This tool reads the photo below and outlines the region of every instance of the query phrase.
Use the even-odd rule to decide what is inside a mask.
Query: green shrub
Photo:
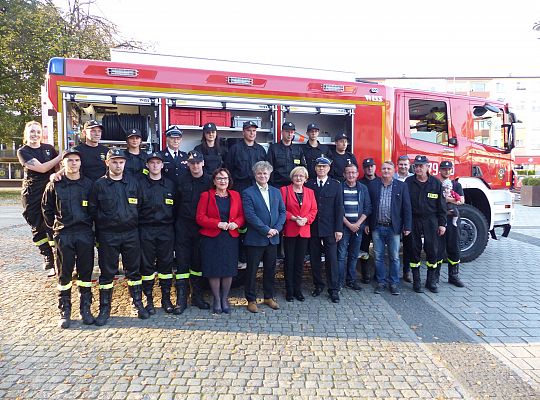
[[[528,170],[527,176],[528,175],[536,175],[536,171],[534,170]]]
[[[516,170],[517,175],[519,176],[528,175],[528,171],[526,170]]]
[[[522,185],[527,186],[539,186],[540,184],[540,178],[527,177],[522,180]]]

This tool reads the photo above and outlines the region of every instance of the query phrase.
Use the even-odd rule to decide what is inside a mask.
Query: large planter
[[[540,206],[540,186],[535,186],[523,185],[521,188],[521,204],[525,206],[530,206],[535,207]]]

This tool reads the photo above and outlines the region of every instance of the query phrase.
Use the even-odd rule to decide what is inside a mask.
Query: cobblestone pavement
[[[271,399],[294,398],[319,399],[362,398],[474,399],[478,398],[523,399],[540,398],[532,380],[500,353],[492,349],[498,346],[505,351],[516,343],[489,341],[489,330],[476,337],[477,328],[465,325],[465,321],[475,321],[466,303],[487,292],[479,302],[507,302],[534,285],[517,275],[499,277],[503,282],[511,281],[518,293],[504,293],[503,284],[487,286],[476,274],[503,261],[497,254],[504,249],[511,249],[511,263],[516,267],[526,263],[514,261],[534,259],[536,248],[513,239],[490,243],[488,253],[463,269],[468,288],[457,292],[444,283],[439,296],[413,294],[406,284],[401,296],[375,295],[367,285],[362,292],[343,290],[341,304],[335,305],[323,296],[316,298],[308,297],[304,303],[284,301],[282,279],[278,278],[280,311],[273,311],[263,305],[259,314],[247,313],[241,289],[232,291],[234,308],[230,316],[218,316],[191,307],[181,316],[167,315],[161,309],[147,321],[138,320],[130,310],[125,282],[119,281],[115,286],[112,318],[106,327],[82,326],[75,294],[72,328],[64,331],[57,327],[55,280],[46,278],[39,268],[41,261],[36,250],[31,247],[29,228],[19,220],[6,218],[18,208],[0,206],[0,317],[0,399],[214,399]],[[529,292],[529,301],[538,301],[539,297]],[[490,299],[492,289],[498,293],[498,300]],[[530,343],[522,341],[521,347],[527,349]],[[306,295],[311,286],[307,276]],[[533,331],[524,337],[536,337]],[[529,303],[526,309],[538,307]]]

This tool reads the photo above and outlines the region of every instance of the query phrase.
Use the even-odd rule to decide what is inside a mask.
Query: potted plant
[[[522,180],[521,195],[521,204],[525,206],[534,206],[532,207],[540,206],[540,178],[527,177]]]

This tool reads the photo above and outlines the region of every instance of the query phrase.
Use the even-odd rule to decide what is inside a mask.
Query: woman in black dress
[[[230,314],[230,307],[228,296],[232,282],[232,278],[237,274],[238,262],[238,241],[239,234],[238,229],[244,225],[244,218],[240,194],[230,189],[232,182],[230,172],[224,168],[220,168],[214,171],[212,178],[212,189],[202,193],[197,207],[196,222],[200,226],[201,242],[201,263],[203,276],[207,277],[214,297],[213,306],[213,312],[217,314],[222,312]]]
[[[198,151],[203,154],[205,163],[204,168],[205,173],[211,175],[217,169],[223,167],[226,152],[220,147],[217,129],[215,123],[209,122],[204,125],[202,135],[201,144],[195,147],[193,151]]]
[[[49,177],[61,161],[61,157],[52,145],[46,143],[42,143],[43,139],[42,127],[40,123],[35,121],[31,121],[25,124],[23,142],[23,146],[17,150],[17,156],[24,169],[24,178],[22,186],[21,198],[23,209],[23,217],[30,226],[32,231],[34,245],[38,246],[40,252],[44,257],[45,262],[43,268],[48,271],[48,276],[55,276],[53,253],[48,241],[52,241],[52,234],[46,226],[42,215],[41,202],[46,185],[49,181]]]

